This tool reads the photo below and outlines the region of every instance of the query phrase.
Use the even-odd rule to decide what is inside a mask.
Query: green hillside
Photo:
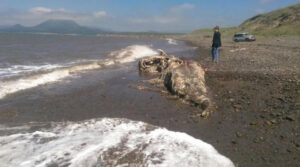
[[[291,6],[285,8],[272,11],[268,13],[262,14],[257,15],[245,21],[237,27],[225,28],[221,28],[221,32],[224,37],[228,37],[232,36],[235,32],[248,32],[256,35],[263,36],[300,36],[300,3],[295,5]],[[192,34],[196,34],[204,36],[208,36],[212,34],[212,29],[203,29],[192,32]]]
[[[232,37],[234,34],[235,33],[240,31],[240,28],[236,27],[229,27],[223,28],[221,27],[220,31],[222,35],[222,37]],[[195,35],[200,35],[204,37],[210,38],[211,37],[213,33],[213,29],[202,29],[194,31],[190,34]]]
[[[251,18],[242,23],[239,27],[243,30],[246,30],[254,33],[258,35],[273,36],[291,35],[295,35],[299,36],[300,34],[300,4],[296,4],[298,5],[289,6],[289,7],[277,10],[267,13],[258,15]]]

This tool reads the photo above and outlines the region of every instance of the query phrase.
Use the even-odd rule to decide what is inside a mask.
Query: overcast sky
[[[101,27],[117,31],[149,31],[172,32],[186,32],[201,28],[210,28],[216,25],[223,27],[237,26],[243,21],[248,18],[261,13],[295,4],[300,3],[300,0],[210,0],[0,0],[0,25],[8,25],[21,24],[27,26],[35,25],[49,19],[71,19],[82,25],[86,25],[96,27]]]

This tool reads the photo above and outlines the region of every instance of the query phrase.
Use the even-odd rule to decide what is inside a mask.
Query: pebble
[[[272,122],[270,121],[266,121],[266,124],[270,126],[272,125]]]
[[[201,113],[201,117],[205,117],[209,114],[205,111]]]
[[[286,119],[290,121],[295,121],[295,116],[293,115],[288,115],[287,114]]]
[[[251,124],[249,125],[257,125],[257,121],[253,121],[249,123]]]
[[[240,104],[234,104],[233,107],[238,109],[242,108],[242,105]]]
[[[278,100],[280,100],[282,102],[286,103],[287,101],[283,98],[278,98]]]
[[[269,114],[273,117],[276,117],[276,113],[271,112],[273,113]]]
[[[265,141],[264,137],[260,137],[260,139],[259,137],[260,141]]]
[[[268,158],[264,157],[261,157],[263,161],[268,161]]]
[[[231,142],[232,144],[236,144],[238,143],[234,140],[232,140]]]
[[[236,136],[238,137],[242,137],[244,135],[240,132],[236,132]]]
[[[258,143],[259,141],[260,140],[256,138],[254,139],[253,140],[254,143]]]
[[[282,116],[282,114],[280,113],[276,113],[277,118],[278,117]]]
[[[271,122],[272,124],[276,124],[278,122],[274,119],[272,119]]]

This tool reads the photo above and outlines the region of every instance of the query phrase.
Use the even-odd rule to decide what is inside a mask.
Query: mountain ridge
[[[94,28],[78,25],[75,21],[71,20],[59,20],[51,19],[43,22],[37,25],[29,27],[26,27],[20,24],[13,25],[13,26],[0,29],[0,32],[11,33],[48,33],[67,34],[92,34],[90,35],[100,34],[111,33],[111,31],[106,30],[99,28]]]

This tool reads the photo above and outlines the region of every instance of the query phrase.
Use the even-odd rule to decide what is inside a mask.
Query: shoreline
[[[131,120],[142,121],[156,126],[163,127],[173,131],[183,132],[202,140],[214,146],[219,153],[231,159],[236,166],[296,166],[300,163],[299,156],[300,152],[299,147],[299,106],[296,102],[299,97],[299,78],[293,78],[294,74],[290,74],[283,78],[272,74],[254,73],[250,70],[246,73],[238,73],[234,70],[224,71],[228,67],[226,62],[229,58],[232,64],[240,66],[240,59],[235,59],[224,49],[221,54],[221,62],[217,65],[211,64],[209,50],[205,47],[198,46],[193,59],[199,61],[204,68],[208,68],[206,75],[206,82],[215,105],[215,109],[211,116],[206,119],[197,116],[198,112],[195,107],[170,99],[156,92],[140,91],[127,86],[131,84],[141,85],[141,80],[151,79],[151,76],[139,76],[137,64],[127,71],[119,72],[111,78],[103,81],[98,72],[87,74],[83,80],[88,80],[92,77],[94,83],[85,87],[81,87],[58,94],[43,94],[44,88],[39,88],[19,93],[4,100],[0,113],[0,122],[7,124],[21,124],[31,122],[45,122],[78,121],[101,117],[116,118],[126,118]],[[13,100],[17,95],[21,95],[19,100]],[[245,68],[250,68],[246,63]],[[240,45],[247,45],[246,42]],[[290,113],[295,115],[290,117]],[[49,90],[54,89],[50,86]]]
[[[209,39],[198,40],[200,39],[185,39],[189,45],[198,46],[196,61],[199,61],[204,68],[207,68],[206,77],[207,84],[213,96],[212,100],[216,103],[216,111],[210,119],[210,121],[217,121],[222,125],[230,126],[226,130],[230,134],[225,144],[219,141],[212,143],[219,150],[225,151],[227,156],[238,166],[297,166],[300,162],[300,149],[299,145],[300,139],[299,133],[300,103],[300,66],[294,62],[300,62],[299,57],[300,46],[299,38],[296,39],[297,43],[290,46],[287,44],[282,44],[286,39],[271,41],[262,38],[262,41],[249,43],[234,43],[225,37],[220,56],[220,63],[216,65],[210,62]],[[229,51],[236,48],[248,48],[235,53]],[[247,61],[250,56],[256,62]],[[224,141],[222,136],[220,141]],[[290,56],[285,52],[289,52]],[[213,128],[221,128],[217,126]],[[278,46],[281,46],[279,51]],[[229,148],[230,143],[232,148]]]

